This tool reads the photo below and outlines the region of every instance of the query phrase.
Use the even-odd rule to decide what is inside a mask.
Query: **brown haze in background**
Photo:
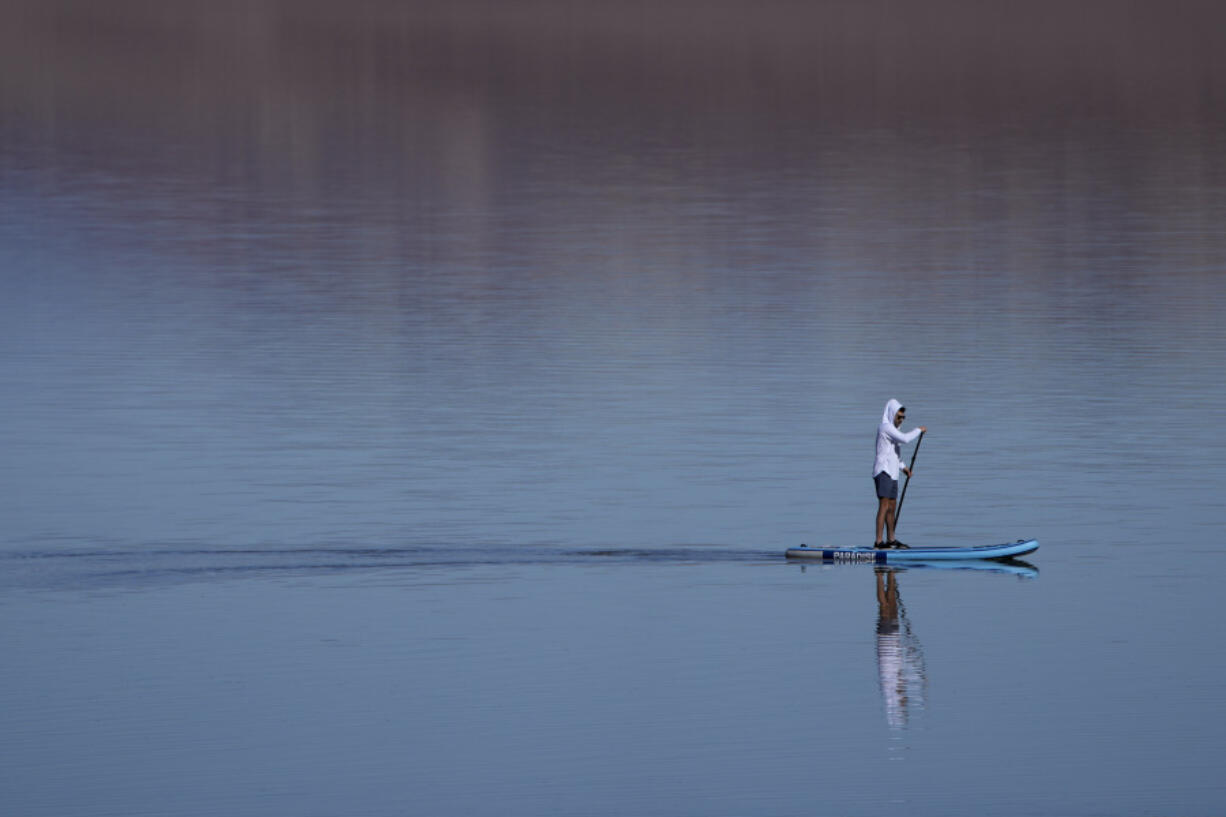
[[[752,268],[745,235],[684,220],[677,198],[736,204],[736,225],[770,224],[777,233],[752,243],[811,243],[814,264],[824,256],[867,267],[945,266],[954,257],[1024,276],[1081,262],[1064,254],[1072,239],[1113,232],[1143,244],[1142,252],[1167,252],[1174,240],[1192,268],[1215,268],[1226,104],[1225,5],[1214,2],[1004,2],[969,0],[846,2],[360,2],[6,1],[0,11],[0,168],[46,202],[88,184],[94,223],[130,226],[156,221],[193,253],[215,255],[255,222],[275,236],[290,207],[294,223],[319,226],[285,242],[328,241],[327,229],[389,253],[426,259],[477,253],[486,269],[507,264],[510,245],[519,263],[562,270],[599,252],[703,269],[714,261]],[[722,257],[669,258],[696,246]],[[949,225],[981,224],[978,234],[941,232]],[[1035,235],[1046,236],[1040,264]]]
[[[305,172],[335,151],[361,151],[409,162],[453,149],[455,142],[525,133],[600,134],[609,141],[708,142],[766,151],[796,131],[849,128],[983,127],[1074,128],[1196,127],[1220,118],[1226,107],[1226,60],[1220,47],[1226,12],[1215,2],[980,2],[976,0],[845,2],[367,2],[93,2],[6,2],[0,14],[0,111],[8,137],[53,148],[84,143],[134,146],[136,162],[151,149],[182,149],[179,160],[204,167],[231,160],[234,148],[267,153],[242,159]]]

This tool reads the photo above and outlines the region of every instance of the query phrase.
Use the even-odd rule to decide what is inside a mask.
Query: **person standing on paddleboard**
[[[898,477],[900,469],[910,478],[912,472],[900,463],[900,452],[901,445],[912,441],[927,431],[923,425],[903,434],[899,429],[905,417],[905,409],[897,399],[890,399],[887,403],[876,435],[876,453],[873,476],[878,502],[876,518],[874,548],[904,548],[909,547],[895,539],[895,515],[898,497]],[[882,527],[886,528],[887,540],[882,542]]]

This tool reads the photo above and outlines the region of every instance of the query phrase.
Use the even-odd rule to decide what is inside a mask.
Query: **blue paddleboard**
[[[809,547],[805,545],[788,549],[785,554],[787,558],[817,559],[824,562],[843,563],[895,564],[907,562],[951,561],[1013,558],[1034,552],[1040,545],[1035,538],[1010,543],[969,547],[912,547],[905,549],[879,549],[868,547]]]

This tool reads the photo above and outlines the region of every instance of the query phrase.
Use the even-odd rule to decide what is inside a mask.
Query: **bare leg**
[[[886,526],[892,537],[893,525],[893,516],[890,512],[893,500],[883,498],[879,498],[879,505],[876,517],[875,535],[874,544],[883,544],[882,533],[883,526]]]
[[[887,542],[895,542],[895,521],[897,502],[895,499],[886,500],[887,504],[885,515],[885,524],[887,531]]]

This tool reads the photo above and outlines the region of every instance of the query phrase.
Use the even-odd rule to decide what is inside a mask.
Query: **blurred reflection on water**
[[[915,635],[898,591],[897,571],[877,567],[874,571],[876,577],[878,610],[877,632],[877,659],[881,690],[888,723],[892,729],[905,729],[911,714],[921,712],[925,706],[927,678],[922,646]]]

